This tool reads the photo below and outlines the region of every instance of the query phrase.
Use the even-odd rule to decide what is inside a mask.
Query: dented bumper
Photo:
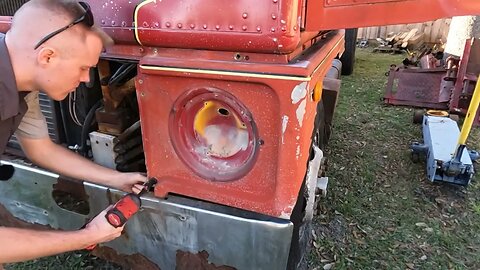
[[[120,238],[100,246],[96,253],[101,255],[102,247],[114,248],[118,256],[139,255],[160,269],[193,269],[195,263],[205,265],[209,265],[216,269],[286,269],[293,227],[290,221],[261,215],[232,208],[185,198],[171,196],[166,200],[147,196],[142,199],[143,209],[127,223],[123,234]],[[83,186],[87,195],[90,209],[88,216],[61,208],[51,195],[59,179],[58,175],[18,163],[2,162],[15,166],[15,175],[8,181],[0,183],[0,211],[8,211],[12,220],[0,220],[1,225],[17,225],[20,220],[36,226],[45,225],[55,229],[70,230],[78,229],[89,219],[120,198],[123,192],[85,182]]]

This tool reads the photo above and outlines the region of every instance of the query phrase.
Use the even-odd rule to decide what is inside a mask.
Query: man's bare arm
[[[74,231],[37,231],[24,229],[4,227],[0,227],[0,264],[17,262],[29,260],[41,257],[48,256],[70,251],[83,249],[91,245],[109,241],[121,235],[123,227],[115,228],[108,223],[105,217],[106,210],[101,213],[88,224],[85,229]]]
[[[138,173],[122,173],[96,164],[74,153],[67,149],[52,142],[48,137],[37,139],[33,139],[19,136],[19,140],[25,153],[31,161],[40,166],[58,173],[78,179],[87,180],[96,183],[116,188],[121,190],[138,192],[142,187],[136,183],[145,182],[146,178],[142,175]]]

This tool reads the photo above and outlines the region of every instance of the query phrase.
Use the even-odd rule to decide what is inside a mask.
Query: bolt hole
[[[248,55],[244,57],[244,60],[248,61],[249,60],[249,56]]]
[[[260,144],[258,145],[264,145],[265,141],[264,143],[264,140],[260,139],[258,143]]]
[[[99,144],[99,141],[97,140],[94,142],[97,144]]]
[[[35,182],[33,183],[36,185],[39,183]]]
[[[234,59],[238,61],[239,60],[241,59],[241,54],[237,53],[234,55]]]
[[[228,110],[224,108],[220,108],[219,110],[218,108],[218,113],[224,116],[228,116],[229,115],[229,111]]]
[[[108,147],[110,145],[107,143],[105,143],[105,146]]]

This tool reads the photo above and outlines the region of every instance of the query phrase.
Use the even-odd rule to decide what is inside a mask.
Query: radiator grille
[[[46,119],[48,128],[48,132],[50,137],[54,142],[58,142],[58,138],[57,121],[55,115],[54,105],[54,101],[50,99],[47,95],[43,93],[39,93],[39,101],[41,109],[42,112]],[[15,136],[12,136],[12,137],[9,142],[8,146],[16,148],[20,148],[19,142]]]
[[[17,10],[25,3],[29,1],[27,0],[0,0],[0,16],[13,16],[16,10]]]

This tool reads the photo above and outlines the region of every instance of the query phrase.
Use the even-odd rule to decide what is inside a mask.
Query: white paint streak
[[[287,126],[289,120],[288,116],[284,115],[282,118],[282,134],[281,141],[282,139],[282,144],[284,144],[284,136]]]
[[[298,145],[296,149],[296,159],[298,160],[300,156],[300,145]]]
[[[296,116],[299,123],[299,126],[302,127],[304,117],[306,110],[306,99],[304,99],[300,104],[297,109],[296,112]]]
[[[302,99],[306,97],[307,93],[307,88],[306,90],[307,84],[307,82],[303,82],[294,87],[291,93],[292,104],[296,104],[297,103]]]

